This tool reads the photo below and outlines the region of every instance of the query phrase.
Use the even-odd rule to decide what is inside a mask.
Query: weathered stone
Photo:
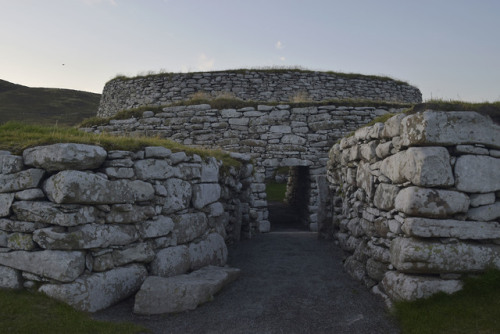
[[[117,223],[121,224],[141,222],[154,216],[156,213],[153,207],[149,206],[140,206],[129,204],[116,204],[111,207],[111,211],[106,213],[106,223]]]
[[[425,241],[421,241],[410,238],[397,238],[392,241],[391,248],[391,264],[401,272],[408,273],[454,273],[481,272],[488,268],[495,268],[500,269],[500,246],[477,244],[471,244],[460,242],[447,244],[443,244],[439,242]]]
[[[194,208],[199,209],[203,208],[208,204],[218,201],[220,197],[221,193],[221,188],[219,184],[214,184],[212,183],[208,184],[204,183],[202,184],[197,184],[193,185],[192,190],[192,201]]]
[[[123,180],[113,181],[109,181],[95,174],[77,171],[63,171],[51,177],[45,182],[44,190],[50,200],[57,203],[101,204],[128,203],[133,203],[137,201],[146,201],[151,200],[154,196],[154,189],[151,184],[139,180],[133,181]]]
[[[59,249],[68,250],[81,249],[104,248],[114,245],[127,245],[137,240],[139,236],[134,226],[130,225],[113,225],[87,224],[73,228],[67,232],[58,227],[53,227],[36,230],[33,234],[33,240],[41,247],[47,249]]]
[[[390,152],[393,147],[392,142],[386,142],[378,145],[375,150],[377,158],[383,159],[390,155]]]
[[[115,267],[111,253],[108,253],[94,257],[91,271],[97,272],[101,272],[109,270],[114,268]]]
[[[0,217],[5,217],[10,215],[10,210],[12,203],[14,199],[14,194],[0,194]]]
[[[409,236],[429,238],[441,237],[442,238],[475,239],[493,239],[500,238],[500,224],[495,222],[463,221],[447,219],[436,219],[407,217],[402,226],[402,231]]]
[[[366,267],[366,272],[368,276],[378,282],[382,280],[384,276],[385,273],[387,272],[388,268],[387,264],[376,261],[371,258],[367,260]]]
[[[493,204],[494,203],[496,199],[494,191],[490,193],[480,194],[472,194],[468,197],[470,197],[470,206],[473,207],[477,207],[485,205]]]
[[[0,288],[5,289],[20,289],[24,286],[23,285],[22,277],[19,271],[8,267],[0,266]]]
[[[359,281],[362,281],[366,274],[365,266],[360,262],[355,259],[354,256],[350,256],[352,257],[347,258],[344,263],[344,267],[346,271],[350,276]]]
[[[133,178],[135,174],[133,168],[119,167],[109,167],[104,170],[105,174],[112,178],[123,179],[128,179]]]
[[[500,190],[500,159],[487,156],[463,155],[458,158],[455,164],[455,168],[456,188],[461,191],[467,192],[482,193],[494,192]]]
[[[178,275],[183,274],[189,271],[191,264],[188,247],[184,245],[180,245],[182,246],[170,247],[163,249],[156,253],[156,255],[150,265],[150,271],[152,275],[156,276],[169,277]]]
[[[48,171],[75,170],[80,170],[95,169],[101,166],[107,156],[107,152],[101,147],[92,145],[69,143],[60,143],[46,146],[42,146],[26,149],[23,153],[24,163],[29,166],[32,166],[44,169]]]
[[[16,221],[8,219],[0,219],[0,230],[11,232],[15,232],[30,233],[36,230],[37,229],[42,228],[46,226],[45,224],[36,223],[32,222]]]
[[[115,266],[121,266],[133,262],[139,262],[148,263],[152,261],[155,257],[155,253],[150,243],[146,243],[142,242],[142,243],[135,244],[123,249],[118,250],[114,250],[112,253],[113,262]]]
[[[384,210],[389,211],[394,208],[394,203],[395,199],[399,192],[400,188],[394,185],[381,183],[377,187],[373,200],[374,205],[378,208]]]
[[[83,252],[73,251],[69,252],[65,251],[58,251],[46,250],[44,251],[31,252],[23,251],[17,251],[6,253],[0,253],[0,265],[7,266],[18,270],[25,271],[63,282],[70,282],[74,280],[83,273],[85,266],[85,256]]]
[[[500,217],[500,201],[493,204],[492,204],[470,209],[467,213],[468,218],[473,220],[480,221],[491,221],[496,219]]]
[[[155,158],[165,158],[169,157],[172,153],[171,150],[164,147],[159,146],[155,146],[153,147],[145,147],[144,151],[145,153],[145,157],[146,159]]]
[[[384,123],[384,127],[381,134],[381,137],[388,138],[392,138],[400,135],[401,122],[406,116],[403,112],[392,117]]]
[[[406,180],[403,173],[403,166],[407,159],[406,155],[406,151],[402,151],[388,157],[383,160],[380,166],[380,172],[387,177],[394,183],[396,184],[405,182]]]
[[[442,186],[450,186],[454,184],[454,180],[450,162],[450,156],[447,149],[443,147],[411,147],[406,152],[405,156],[406,158],[403,164],[403,170],[402,172],[406,180],[411,181],[414,185],[427,187]]]
[[[39,199],[44,199],[45,195],[42,190],[38,188],[33,188],[35,189],[29,189],[21,191],[15,193],[15,197],[17,200],[24,201],[31,201]]]
[[[162,212],[165,214],[171,213],[188,208],[192,197],[192,188],[191,183],[180,179],[175,178],[167,179],[164,184],[166,191],[166,197],[164,201]]]
[[[171,218],[166,216],[159,216],[152,220],[146,221],[138,225],[138,230],[140,235],[143,239],[160,237],[168,234],[174,230],[174,224]]]
[[[455,191],[437,189],[413,187],[407,187],[409,188],[402,189],[395,198],[395,209],[411,216],[418,216],[434,218],[440,218],[462,212],[467,212],[470,203],[468,196],[462,193]]]
[[[147,278],[135,298],[134,313],[141,314],[158,314],[178,312],[195,309],[198,305],[212,300],[214,294],[218,292],[223,287],[237,278],[240,273],[240,269],[209,266],[189,274],[166,278],[155,276],[151,276]]]
[[[176,236],[178,244],[183,244],[188,242],[202,235],[205,231],[207,227],[207,219],[204,213],[199,212],[197,213],[189,213],[172,217],[174,224],[174,235]]]
[[[190,270],[196,270],[205,266],[209,265],[213,265],[222,266],[226,264],[228,254],[226,245],[224,241],[224,238],[217,233],[211,233],[202,240],[196,243],[191,243],[189,246],[189,254],[191,265]]]
[[[363,159],[368,162],[372,162],[376,160],[377,155],[376,154],[376,149],[378,142],[376,141],[371,141],[370,143],[364,144],[360,146],[360,154]]]
[[[16,173],[4,175],[0,173],[0,193],[15,192],[31,188],[36,188],[39,184],[41,180],[45,173],[45,171],[40,169],[30,169],[22,171]]]
[[[23,168],[23,160],[21,156],[10,155],[8,154],[0,154],[0,174],[10,174],[20,172]]]
[[[135,161],[134,167],[136,175],[139,179],[144,180],[162,180],[167,179],[175,175],[176,171],[176,168],[170,165],[166,160],[150,159]]]
[[[459,280],[444,280],[434,277],[411,276],[393,271],[389,271],[385,275],[382,281],[382,288],[391,299],[395,301],[412,301],[423,298],[427,298],[436,293],[443,292],[450,294],[462,289],[462,282]]]
[[[108,307],[130,296],[139,289],[141,285],[147,277],[147,271],[143,265],[134,264],[129,266],[113,269],[106,272],[83,276],[72,283],[68,284],[46,284],[39,288],[39,291],[44,293],[50,297],[66,303],[78,310],[88,312],[94,312]]]
[[[49,224],[63,226],[74,226],[84,224],[97,222],[98,218],[98,212],[93,206],[65,205],[59,205],[48,202],[19,201],[12,204],[12,208],[18,220],[22,220],[30,222]]]
[[[373,195],[375,178],[374,177],[371,173],[370,165],[367,163],[360,162],[360,163],[357,170],[356,179],[357,186],[363,189],[369,198]]]
[[[34,242],[33,241],[32,236],[31,234],[15,232],[10,234],[7,239],[7,247],[11,249],[18,250],[24,250],[28,251],[33,250],[36,246]]]
[[[408,116],[402,120],[403,129],[401,137],[405,146],[434,145],[481,144],[491,146],[495,148],[500,148],[500,126],[491,121],[489,117],[481,115],[475,112],[467,111],[441,112],[437,111],[427,111]]]
[[[219,167],[217,164],[217,160],[214,158],[210,158],[207,164],[202,164],[201,169],[201,182],[218,182],[219,178]]]

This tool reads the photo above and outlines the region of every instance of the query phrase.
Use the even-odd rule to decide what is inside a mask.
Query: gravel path
[[[398,327],[387,314],[382,300],[372,294],[361,284],[352,280],[343,270],[341,251],[330,241],[318,240],[315,233],[300,230],[293,226],[280,224],[279,218],[294,214],[280,209],[274,213],[279,217],[272,217],[274,231],[241,242],[229,249],[228,265],[242,269],[242,276],[236,281],[222,290],[213,301],[200,306],[196,310],[171,315],[153,316],[139,316],[132,314],[133,298],[93,315],[95,319],[114,321],[130,321],[151,329],[153,333],[330,333],[399,333]],[[294,217],[288,216],[289,222]]]

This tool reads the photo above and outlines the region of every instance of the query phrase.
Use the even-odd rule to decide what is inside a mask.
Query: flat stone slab
[[[494,192],[500,190],[500,159],[487,156],[467,155],[463,155],[458,158],[455,164],[456,188],[461,191],[475,193],[485,193]]]
[[[496,222],[463,221],[448,219],[436,219],[409,217],[404,220],[404,224],[402,226],[402,230],[406,235],[411,236],[429,238],[437,237],[480,240],[481,239],[493,239],[500,238],[500,224]]]
[[[45,171],[41,169],[28,169],[16,173],[4,175],[0,174],[0,193],[13,192],[20,191],[31,188],[36,188],[40,182],[45,173]]]
[[[94,312],[108,307],[130,296],[139,289],[141,285],[147,277],[147,269],[142,265],[135,264],[124,267],[113,269],[106,272],[98,273],[81,277],[69,284],[47,284],[40,287],[39,291],[44,293],[50,297],[61,301],[70,305],[78,310],[88,312]]]
[[[135,298],[134,313],[147,315],[180,312],[194,309],[199,305],[212,300],[213,296],[226,285],[236,279],[240,274],[240,270],[235,268],[208,266],[189,274],[166,278],[155,276],[151,276],[146,279]]]

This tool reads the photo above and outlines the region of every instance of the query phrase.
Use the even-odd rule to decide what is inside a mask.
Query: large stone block
[[[138,243],[122,249],[115,250],[112,252],[112,256],[113,262],[115,266],[121,266],[133,262],[141,262],[148,263],[152,261],[155,257],[155,253],[150,243]]]
[[[404,146],[443,145],[472,144],[481,144],[491,146],[496,148],[500,148],[500,126],[491,121],[489,117],[481,115],[475,112],[467,111],[444,112],[440,111],[427,111],[408,116],[401,121],[403,127],[401,137]]]
[[[111,211],[106,213],[106,222],[109,223],[127,224],[128,223],[136,223],[144,221],[156,215],[154,207],[150,206],[141,206],[130,204],[116,204],[111,207]]]
[[[480,221],[491,221],[496,219],[500,217],[500,202],[495,202],[495,203],[470,209],[467,214],[468,218],[473,220]]]
[[[100,168],[108,153],[101,147],[92,145],[69,143],[59,143],[46,146],[42,146],[26,149],[23,153],[24,163],[29,166],[32,166],[44,169],[48,171],[75,170],[83,170]]]
[[[23,160],[21,156],[17,156],[8,154],[0,154],[0,174],[10,174],[20,172],[23,168]]]
[[[74,226],[84,224],[97,222],[98,218],[98,210],[91,206],[67,205],[59,205],[48,202],[19,201],[12,204],[12,208],[18,220],[22,220],[30,222],[49,224],[63,226]]]
[[[468,155],[463,155],[458,158],[455,165],[456,188],[461,191],[475,193],[483,193],[494,192],[500,190],[500,159],[486,156]]]
[[[190,260],[188,247],[184,245],[180,245],[182,246],[171,247],[161,250],[157,253],[150,266],[150,271],[153,276],[169,277],[178,275],[183,274],[189,271],[191,264]]]
[[[23,287],[22,278],[20,271],[13,269],[8,267],[0,266],[0,288],[5,289],[20,289]]]
[[[171,213],[188,208],[192,197],[192,187],[190,183],[181,179],[171,178],[163,183],[166,190],[166,194],[162,211],[165,215]]]
[[[15,195],[13,194],[0,194],[0,217],[5,217],[9,215],[10,215],[10,209]]]
[[[125,180],[109,181],[96,174],[78,171],[63,171],[51,177],[45,182],[44,190],[50,200],[57,203],[101,204],[129,203],[133,203],[137,201],[147,201],[153,199],[154,195],[154,187],[149,183],[138,180],[134,181]]]
[[[221,188],[219,184],[209,183],[210,184],[205,183],[201,184],[197,184],[193,185],[192,190],[192,201],[194,208],[199,209],[203,208],[208,204],[218,201],[220,197],[221,193]]]
[[[374,197],[373,201],[375,206],[380,209],[388,211],[392,210],[394,207],[394,202],[396,197],[400,190],[401,189],[397,186],[389,184],[381,183],[377,186]]]
[[[163,236],[167,235],[174,230],[174,224],[171,218],[166,216],[159,216],[152,220],[149,220],[142,223],[138,224],[138,230],[140,235],[142,239],[154,238]]]
[[[167,179],[175,175],[177,168],[170,165],[168,161],[165,160],[151,159],[135,161],[134,167],[136,175],[139,179],[144,180],[151,180],[155,179],[162,180]]]
[[[395,238],[391,244],[391,262],[394,267],[401,272],[408,273],[425,273],[427,274],[481,272],[489,268],[495,268],[500,269],[500,246],[479,244],[472,244],[461,242],[445,244],[433,241],[423,241],[410,238]]]
[[[135,227],[131,225],[114,225],[86,224],[71,229],[67,231],[59,227],[52,227],[36,230],[33,234],[33,240],[44,249],[53,249],[72,250],[81,249],[104,248],[110,246],[117,246],[130,244],[137,240],[139,236]]]
[[[407,159],[406,155],[406,151],[402,151],[388,157],[383,160],[380,166],[380,172],[392,181],[392,183],[397,184],[402,183],[406,181],[403,171],[403,167]]]
[[[16,173],[4,175],[0,173],[0,193],[14,192],[37,187],[42,179],[46,171],[39,169],[30,169],[22,171]]]
[[[229,283],[235,280],[240,275],[240,270],[233,268],[225,268],[209,266],[189,274],[166,278],[155,276],[151,276],[147,278],[135,298],[134,313],[141,314],[158,314],[180,312],[195,309],[198,305],[212,300],[213,295]]]
[[[373,195],[374,189],[374,185],[375,177],[372,175],[369,163],[365,163],[361,162],[360,163],[357,170],[356,178],[356,182],[357,186],[363,189],[367,195],[367,196],[371,197]]]
[[[481,239],[495,239],[500,238],[500,224],[496,222],[464,221],[445,219],[436,219],[409,217],[404,219],[404,223],[402,226],[402,230],[406,235],[410,236],[428,238],[447,238],[470,239],[480,240]]]
[[[411,276],[393,271],[389,271],[385,275],[381,283],[381,285],[385,293],[389,296],[391,300],[398,301],[413,301],[418,299],[430,297],[430,296],[439,292],[444,292],[448,294],[461,290],[463,283],[459,280],[445,280],[434,277]]]
[[[58,251],[47,250],[43,251],[32,252],[22,251],[17,251],[6,253],[0,253],[0,264],[9,267],[19,270],[28,272],[48,278],[63,282],[70,282],[74,280],[83,273],[85,266],[85,256],[83,252],[75,251]]]
[[[109,271],[90,275],[86,275],[69,284],[46,284],[40,287],[39,291],[44,293],[50,297],[66,303],[78,310],[88,312],[95,312],[108,307],[130,296],[138,290],[147,276],[147,271],[143,265],[134,264],[126,267],[117,268]]]
[[[467,212],[470,201],[467,195],[456,191],[415,187],[407,187],[409,188],[402,189],[395,198],[395,209],[404,213],[410,216],[418,216],[434,218],[443,218],[461,212]]]
[[[205,214],[200,212],[195,213],[189,213],[172,217],[174,224],[174,234],[176,237],[178,244],[186,243],[202,235],[207,229],[207,218]]]
[[[454,180],[450,162],[450,156],[448,150],[443,147],[412,147],[407,150],[405,155],[406,157],[403,167],[402,173],[407,180],[418,186],[430,187],[439,186],[451,186],[454,184]]]
[[[211,233],[206,237],[202,240],[196,243],[189,244],[189,256],[191,264],[191,270],[196,270],[205,266],[209,265],[213,265],[222,266],[226,264],[228,254],[227,247],[222,236],[217,233]]]

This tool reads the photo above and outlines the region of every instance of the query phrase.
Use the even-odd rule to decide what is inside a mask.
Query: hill
[[[101,95],[93,93],[81,91],[65,89],[43,88],[32,88],[12,83],[4,80],[0,80],[0,124],[11,120],[20,121],[32,124],[55,125],[55,124],[66,125],[75,125],[81,122],[83,119],[95,116],[97,111]]]

